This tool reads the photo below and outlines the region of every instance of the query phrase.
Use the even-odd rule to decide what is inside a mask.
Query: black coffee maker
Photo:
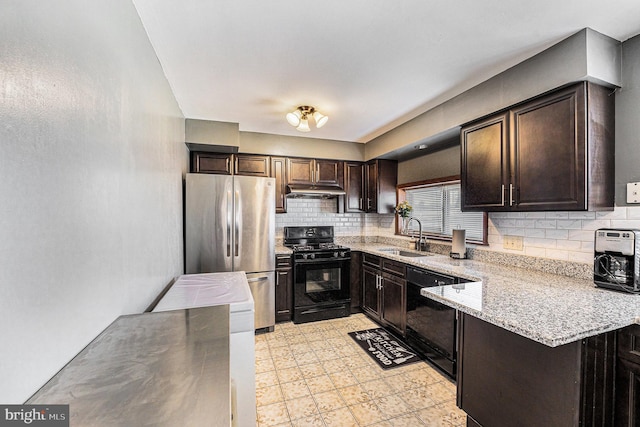
[[[609,289],[632,292],[640,292],[640,230],[630,229],[598,229],[595,233],[594,256],[594,281],[597,286]]]

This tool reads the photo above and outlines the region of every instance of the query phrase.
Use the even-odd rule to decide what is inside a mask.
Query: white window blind
[[[405,189],[405,196],[407,201],[413,208],[411,215],[422,222],[423,233],[451,237],[453,229],[466,229],[466,240],[483,241],[484,235],[484,214],[480,212],[461,212],[461,191],[459,182],[454,182]],[[409,232],[417,234],[419,229],[417,222],[411,221]]]

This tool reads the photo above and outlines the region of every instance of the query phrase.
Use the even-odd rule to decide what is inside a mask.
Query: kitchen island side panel
[[[549,347],[518,335],[469,315],[463,314],[459,330],[461,334],[460,363],[458,374],[458,404],[478,425],[486,427],[507,425],[530,426],[606,426],[611,425],[613,388],[612,378],[614,362],[611,352],[615,341],[613,332],[555,347]]]

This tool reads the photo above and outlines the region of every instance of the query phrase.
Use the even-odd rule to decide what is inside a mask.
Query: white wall
[[[0,396],[2,403],[22,403],[120,314],[142,312],[160,290],[182,270],[182,176],[188,166],[184,138],[184,120],[136,12],[130,0],[91,2],[80,0],[42,1],[30,0],[4,0],[0,12]]]

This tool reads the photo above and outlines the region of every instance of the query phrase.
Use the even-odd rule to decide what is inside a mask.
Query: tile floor
[[[347,333],[378,326],[361,313],[345,318],[296,325],[292,323],[277,324],[274,332],[256,335],[257,426],[403,426],[466,426],[466,415],[455,406],[455,385],[427,363],[421,362],[387,370],[382,369],[362,351]]]

